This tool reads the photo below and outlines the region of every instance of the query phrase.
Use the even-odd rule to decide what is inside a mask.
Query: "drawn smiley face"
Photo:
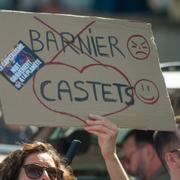
[[[141,60],[147,59],[150,53],[150,47],[148,41],[141,35],[134,35],[130,37],[129,37],[127,42],[127,46],[128,50],[132,56],[133,57],[136,59]]]
[[[146,79],[142,79],[138,81],[137,81],[135,85],[135,93],[137,98],[144,103],[149,104],[153,104],[157,102],[159,98],[159,92],[158,88],[154,82]]]

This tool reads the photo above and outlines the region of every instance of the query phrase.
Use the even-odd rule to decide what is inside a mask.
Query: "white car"
[[[161,63],[161,70],[162,70],[166,85],[166,86],[169,90],[171,89],[173,90],[180,89],[180,62],[167,62],[165,63]]]
[[[166,86],[168,90],[175,115],[179,115],[180,113],[180,61],[176,62],[171,62],[161,63],[161,67],[163,75],[165,80]]]

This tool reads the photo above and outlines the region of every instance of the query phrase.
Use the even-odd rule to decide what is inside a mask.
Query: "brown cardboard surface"
[[[158,54],[150,24],[114,19],[54,14],[44,14],[20,12],[8,11],[0,11],[0,18],[1,23],[0,32],[0,54],[1,64],[0,68],[2,76],[0,76],[0,96],[2,103],[4,117],[7,123],[44,126],[83,126],[86,119],[89,113],[99,114],[107,117],[121,127],[144,129],[172,130],[176,127],[173,112],[159,65]]]

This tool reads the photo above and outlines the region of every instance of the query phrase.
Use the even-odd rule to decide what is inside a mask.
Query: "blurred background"
[[[153,31],[159,54],[159,58],[161,67],[174,111],[176,116],[180,114],[180,49],[179,51],[180,43],[180,0],[0,0],[0,9],[23,11],[69,14],[95,16],[134,20],[144,22],[152,23],[152,31]],[[75,173],[78,177],[78,179],[108,179],[103,160],[102,159],[97,144],[97,139],[93,136],[85,132],[81,129],[70,128],[68,129],[41,127],[26,127],[10,125],[6,125],[3,120],[2,112],[0,109],[0,158],[4,158],[7,153],[19,147],[16,143],[28,140],[38,139],[50,142],[57,148],[60,153],[65,154],[69,145],[74,138],[80,139],[83,144],[74,160],[72,165],[75,170]],[[116,144],[120,143],[123,130],[121,131]]]

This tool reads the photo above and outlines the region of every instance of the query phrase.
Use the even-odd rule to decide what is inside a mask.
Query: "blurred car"
[[[160,66],[163,73],[164,78],[165,80],[166,86],[168,89],[177,90],[175,89],[180,89],[180,62],[167,62],[165,63],[161,63],[161,65]]]
[[[161,68],[165,81],[166,86],[168,90],[172,105],[172,106],[174,110],[175,115],[180,115],[180,61],[175,61],[177,62],[171,62],[161,63]]]

